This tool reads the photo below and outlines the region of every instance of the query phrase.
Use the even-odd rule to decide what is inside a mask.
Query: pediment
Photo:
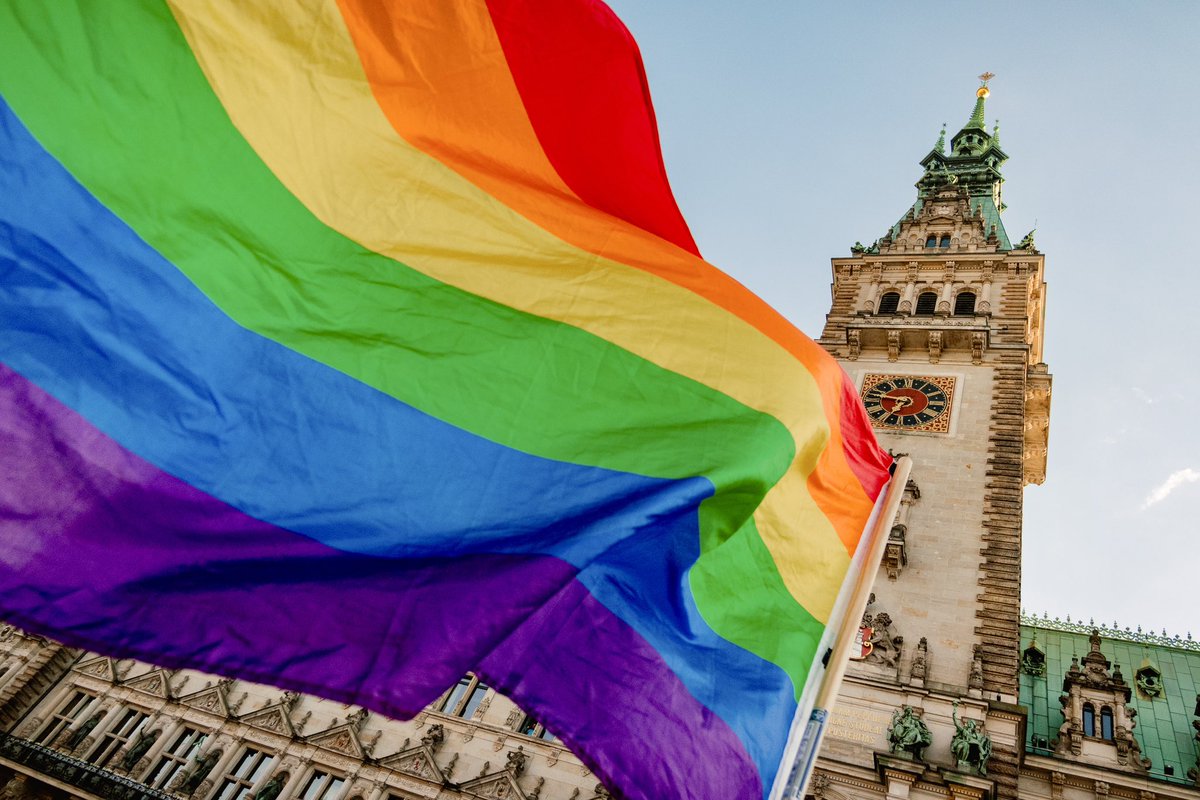
[[[227,717],[231,716],[224,689],[218,684],[197,691],[182,697],[178,700],[181,704],[220,716]]]
[[[518,784],[512,773],[507,770],[483,776],[460,784],[460,791],[481,798],[495,798],[499,800],[528,800],[527,796]]]
[[[243,722],[259,729],[291,737],[296,735],[288,713],[288,706],[280,702],[238,717],[238,721]]]
[[[405,749],[379,760],[379,765],[410,775],[428,780],[439,782],[445,781],[445,777],[436,763],[432,749],[427,744],[420,744]]]
[[[361,760],[366,754],[353,724],[347,723],[342,723],[324,731],[319,732],[305,738],[307,742],[314,744],[325,749],[345,754]]]
[[[169,699],[170,695],[169,677],[165,670],[158,668],[154,668],[149,672],[124,681],[122,685],[134,690],[165,699]]]
[[[77,664],[73,669],[80,673],[97,677],[112,683],[115,683],[117,679],[117,673],[114,660],[106,656],[99,656],[97,657]]]

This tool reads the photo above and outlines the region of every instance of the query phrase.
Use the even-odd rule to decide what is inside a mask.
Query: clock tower
[[[998,126],[989,131],[984,120],[990,74],[983,74],[969,119],[945,148],[945,129],[925,158],[914,204],[879,240],[832,260],[832,304],[821,341],[855,380],[882,445],[913,458],[914,466],[862,624],[863,647],[856,653],[833,712],[810,793],[820,797],[1015,798],[1026,721],[1018,700],[1020,569],[1023,487],[1045,480],[1051,378],[1043,361],[1044,261],[1031,232],[1015,244],[1004,229],[1001,168],[1008,157],[1000,145]]]

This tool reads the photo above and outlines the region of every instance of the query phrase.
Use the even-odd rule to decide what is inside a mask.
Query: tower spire
[[[946,123],[943,123],[940,133],[935,146],[935,151],[939,154],[944,154],[945,150]]]
[[[981,130],[985,130],[985,100],[991,95],[987,85],[988,81],[994,77],[994,73],[986,72],[979,76],[981,83],[981,87],[976,91],[977,99],[970,118],[963,128],[976,128]]]

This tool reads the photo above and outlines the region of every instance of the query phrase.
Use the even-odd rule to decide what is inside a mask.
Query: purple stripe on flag
[[[141,460],[11,369],[0,363],[0,617],[78,646],[173,667],[191,667],[290,688],[368,707],[392,716],[412,716],[472,666],[543,719],[565,741],[602,755],[596,774],[640,789],[639,797],[762,797],[762,785],[744,747],[727,725],[690,695],[653,647],[588,593],[569,564],[551,557],[490,553],[416,562],[343,552],[247,516]],[[695,764],[689,786],[676,785],[656,752],[678,759],[681,747]]]

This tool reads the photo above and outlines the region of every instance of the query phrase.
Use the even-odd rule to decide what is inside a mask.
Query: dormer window
[[[1162,674],[1146,660],[1135,674],[1135,685],[1138,691],[1139,695],[1147,699],[1153,699],[1163,696]]]
[[[1095,713],[1094,706],[1090,703],[1085,703],[1082,712],[1083,734],[1086,736],[1095,736]]]
[[[934,315],[937,304],[937,292],[922,292],[918,297],[916,307],[915,314],[920,315]]]
[[[1036,643],[1033,643],[1023,652],[1021,660],[1021,668],[1027,674],[1034,676],[1044,676],[1046,672],[1046,659],[1045,655],[1036,645]]]
[[[877,313],[882,314],[893,314],[897,313],[900,301],[900,294],[897,292],[886,292],[881,296]]]
[[[951,237],[947,235],[943,235],[940,240],[939,247],[944,249],[950,247],[951,241]]]
[[[1111,741],[1114,737],[1113,711],[1109,706],[1104,706],[1101,711],[1101,737],[1106,740]]]
[[[975,314],[976,296],[974,292],[965,291],[958,294],[955,299],[954,310],[953,312],[955,316],[969,316]]]

